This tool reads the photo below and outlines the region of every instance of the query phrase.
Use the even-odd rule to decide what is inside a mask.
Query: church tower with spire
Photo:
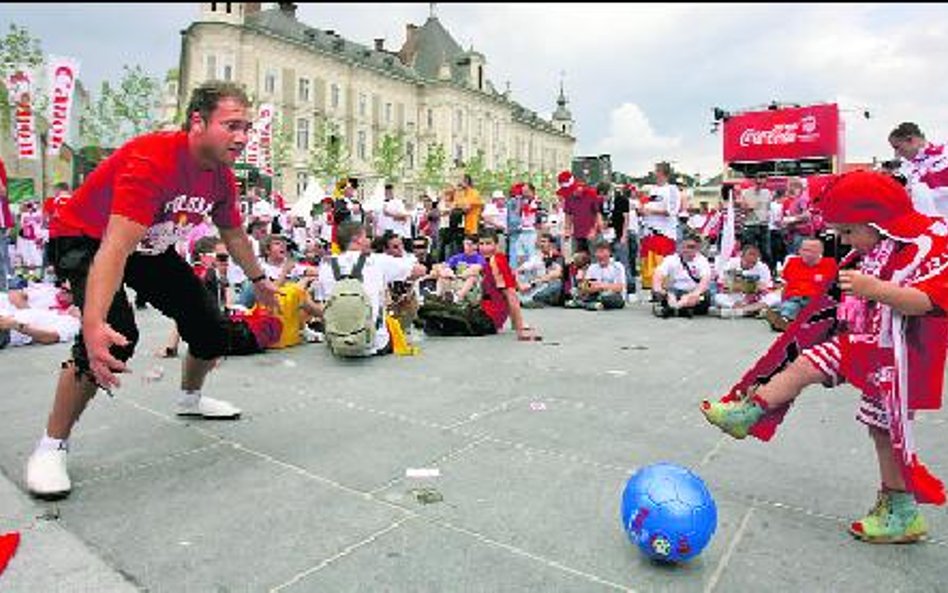
[[[561,80],[559,95],[556,102],[557,107],[552,116],[552,123],[557,129],[570,136],[573,136],[573,126],[574,122],[571,113],[567,108],[568,101],[566,97],[562,80]]]

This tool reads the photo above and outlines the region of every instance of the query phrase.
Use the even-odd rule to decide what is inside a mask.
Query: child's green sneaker
[[[867,516],[851,524],[848,531],[857,539],[870,543],[914,543],[925,537],[927,533],[926,523],[912,494],[898,491],[881,490],[876,503]]]
[[[701,403],[701,410],[709,422],[736,439],[744,439],[752,426],[758,422],[765,413],[764,409],[754,398],[743,398],[737,401],[723,402],[711,402],[706,400]]]

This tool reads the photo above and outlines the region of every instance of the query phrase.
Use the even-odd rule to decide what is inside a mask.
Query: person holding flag
[[[887,174],[857,170],[835,179],[813,204],[852,249],[840,267],[838,284],[842,294],[834,323],[830,323],[834,301],[828,297],[813,300],[768,352],[720,402],[703,401],[700,408],[708,421],[739,440],[749,435],[769,441],[789,406],[808,385],[821,384],[830,387],[849,382],[863,393],[857,419],[868,426],[876,451],[882,481],[876,504],[866,516],[850,524],[849,532],[860,540],[873,543],[917,542],[928,533],[917,504],[945,504],[944,484],[920,462],[911,432],[914,412],[941,408],[948,335],[948,222],[916,212],[905,188]],[[829,328],[820,335],[812,330],[819,326]],[[857,260],[857,270],[847,268]]]

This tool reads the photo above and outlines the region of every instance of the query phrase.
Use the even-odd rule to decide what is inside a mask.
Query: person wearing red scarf
[[[919,541],[928,531],[917,503],[942,505],[946,502],[944,484],[923,465],[916,452],[911,428],[915,411],[940,409],[948,338],[948,222],[918,213],[904,187],[886,174],[855,170],[832,181],[813,205],[854,252],[843,261],[858,261],[856,270],[840,265],[839,286],[844,296],[837,310],[838,331],[829,338],[804,350],[799,357],[765,384],[752,386],[744,396],[701,405],[707,420],[738,439],[751,434],[767,441],[790,405],[806,386],[820,383],[832,387],[847,381],[863,393],[857,419],[867,425],[876,449],[882,484],[877,503],[867,516],[851,524],[848,531],[858,539],[874,543],[898,543]],[[770,424],[769,435],[755,432]]]

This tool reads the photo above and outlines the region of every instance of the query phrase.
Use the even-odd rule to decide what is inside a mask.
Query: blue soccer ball
[[[703,480],[686,468],[668,463],[658,463],[640,469],[631,476],[623,493],[621,507],[621,516],[623,527],[631,541],[637,545],[644,554],[653,559],[669,562],[685,561],[699,554],[709,542],[717,526],[717,511],[715,502]]]

